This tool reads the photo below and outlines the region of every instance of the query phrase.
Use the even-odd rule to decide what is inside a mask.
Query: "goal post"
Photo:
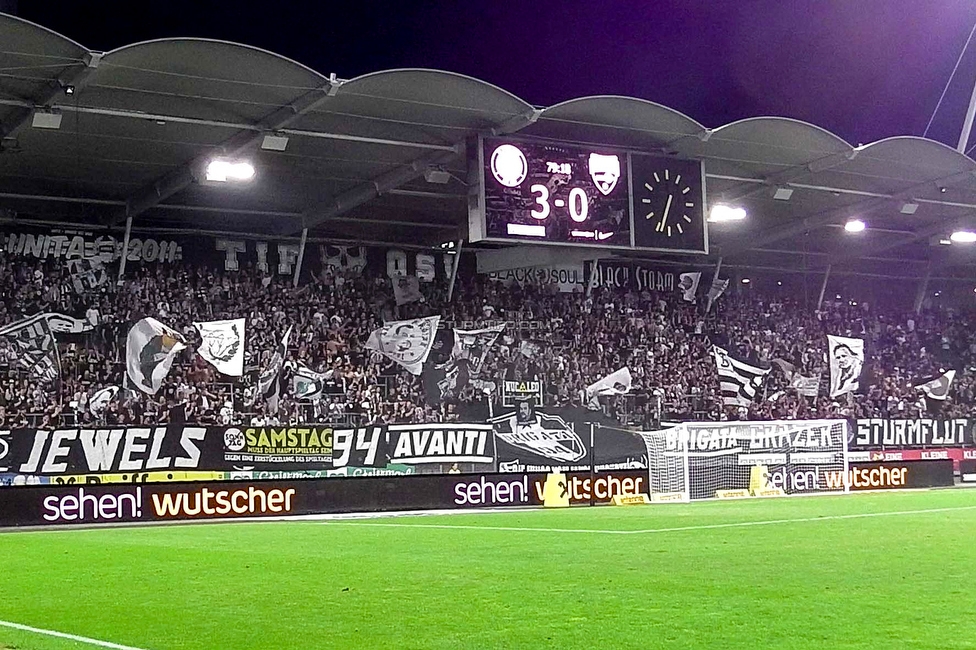
[[[675,431],[668,430],[655,432],[642,432],[640,435],[647,449],[647,462],[649,495],[652,501],[661,499],[665,495],[680,496],[680,500],[687,501],[692,497],[689,488],[690,468],[687,447],[688,438]]]
[[[686,492],[691,500],[723,496],[762,496],[779,494],[832,493],[849,493],[848,424],[846,420],[811,420],[805,421],[731,422],[701,422],[677,424],[665,429],[640,433],[647,449],[651,489],[665,492]]]

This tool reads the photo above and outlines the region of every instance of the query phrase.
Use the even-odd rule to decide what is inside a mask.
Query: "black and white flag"
[[[489,352],[506,326],[502,325],[476,330],[464,330],[458,329],[440,331],[435,339],[429,359],[424,372],[425,391],[431,401],[442,401],[449,396],[456,396],[474,380],[479,378]],[[442,349],[450,344],[450,351]]]
[[[54,333],[67,333],[74,334],[87,332],[93,330],[93,325],[86,320],[76,318],[64,314],[51,312],[37,314],[0,328],[0,335],[4,335],[11,331],[23,328],[34,323],[39,320],[46,320],[50,331]]]
[[[501,324],[492,327],[476,330],[465,330],[455,329],[455,344],[453,357],[456,361],[465,360],[469,376],[479,376],[488,353],[504,329],[505,325]]]
[[[414,302],[425,302],[425,297],[421,291],[419,278],[416,276],[403,275],[405,276],[396,276],[391,279],[395,301],[398,306]]]
[[[121,387],[115,386],[110,386],[95,392],[88,400],[88,409],[92,415],[98,416],[119,393]]]
[[[292,393],[295,398],[307,400],[316,400],[322,397],[325,389],[325,384],[334,374],[334,370],[330,370],[325,373],[317,373],[306,366],[298,363],[292,376]]]
[[[794,388],[799,395],[816,398],[818,396],[820,379],[819,377],[809,377],[796,373],[790,381],[790,387]]]
[[[631,390],[632,384],[632,376],[629,368],[623,367],[588,386],[586,390],[587,395],[594,396],[609,396],[626,394]]]
[[[440,316],[388,322],[371,333],[364,347],[376,351],[407,369],[411,374],[420,375],[434,342]]]
[[[174,361],[179,352],[186,348],[185,342],[181,334],[152,318],[144,318],[136,323],[131,329],[127,337],[126,354],[126,368],[127,378],[134,387],[147,394],[154,395],[158,392]]]
[[[78,258],[67,260],[67,265],[72,288],[79,296],[95,292],[108,283],[108,275],[101,258]]]
[[[710,311],[714,302],[726,291],[729,285],[729,279],[715,279],[712,283],[707,295],[707,306],[706,311]]]
[[[226,376],[243,376],[245,331],[245,318],[240,319],[203,322],[195,322],[194,325],[199,332],[202,340],[197,352],[206,361]]]
[[[692,303],[696,303],[696,296],[700,282],[701,276],[701,272],[688,272],[680,274],[678,288],[682,293],[682,299],[687,302]]]
[[[19,364],[23,366],[36,378],[44,382],[52,382],[58,379],[60,372],[60,362],[57,345],[46,314],[40,314],[0,328],[0,335],[10,339],[14,345],[14,353]]]
[[[279,376],[283,367],[293,326],[289,325],[282,339],[274,353],[268,365],[259,375],[256,389],[252,397],[251,405],[258,396],[264,397],[271,413],[277,413],[280,395],[280,385]]]
[[[713,354],[716,364],[723,401],[724,405],[749,406],[770,369],[763,369],[732,358],[726,350],[718,346],[713,346]]]
[[[939,377],[919,385],[914,388],[922,392],[930,399],[942,401],[946,400],[948,395],[949,389],[956,373],[957,372],[953,369],[947,371]]]
[[[864,354],[864,340],[858,339],[828,335],[828,356],[830,371],[830,397],[833,398],[843,394],[856,391],[859,387],[859,380],[865,359]]]

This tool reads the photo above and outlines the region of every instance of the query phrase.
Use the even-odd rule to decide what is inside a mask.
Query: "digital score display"
[[[469,213],[470,241],[522,242],[595,247],[707,253],[707,234],[704,222],[704,188],[701,162],[625,152],[607,148],[505,138],[484,138],[479,141],[477,164],[480,189]]]

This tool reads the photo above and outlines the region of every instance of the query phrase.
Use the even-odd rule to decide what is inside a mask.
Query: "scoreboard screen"
[[[470,241],[521,242],[611,248],[707,253],[707,235],[704,222],[704,188],[701,162],[632,153],[608,148],[506,138],[485,138],[479,140],[477,163],[480,187],[469,212]]]

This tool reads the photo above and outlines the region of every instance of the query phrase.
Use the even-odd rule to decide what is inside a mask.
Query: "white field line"
[[[145,650],[140,648],[103,641],[82,636],[28,626],[12,622],[0,620],[0,626],[37,634],[66,639],[77,642],[117,650]]]
[[[635,535],[718,529],[812,522],[894,516],[903,516],[971,510],[976,510],[976,505],[914,510],[833,515],[799,518],[751,521],[633,530],[579,529],[563,528],[486,526],[476,525],[403,523],[395,522],[389,523],[358,521],[337,521],[323,522],[334,527],[338,525],[402,528],[462,529],[495,531],[528,532],[581,533],[617,535]]]

